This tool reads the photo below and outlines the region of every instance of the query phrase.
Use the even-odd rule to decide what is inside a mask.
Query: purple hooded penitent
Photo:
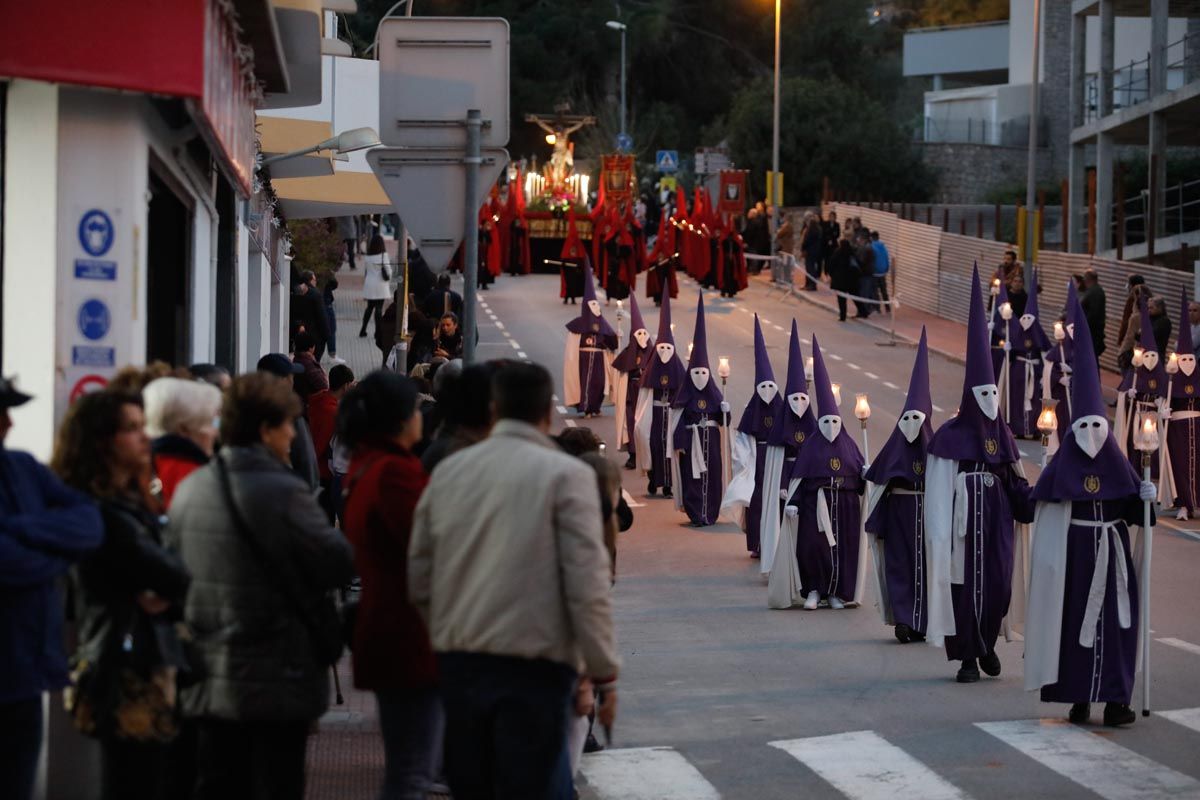
[[[1148,299],[1144,294],[1139,300],[1140,328],[1139,345],[1147,355],[1153,353],[1154,368],[1148,368],[1145,363],[1134,368],[1134,387],[1138,394],[1162,397],[1166,396],[1167,378],[1162,357],[1158,355],[1157,345],[1148,308]]]
[[[590,333],[604,338],[611,337],[615,349],[616,332],[602,316],[593,313],[589,304],[597,299],[594,285],[593,276],[589,260],[585,259],[584,268],[584,291],[583,302],[580,306],[580,314],[566,325],[567,331],[582,335]]]
[[[813,366],[812,398],[815,404],[818,427],[799,450],[789,478],[825,478],[838,476],[846,478],[849,485],[856,485],[861,478],[863,463],[863,458],[850,432],[843,426],[833,442],[829,442],[819,429],[820,418],[827,416],[841,416],[815,334],[812,338]]]
[[[637,304],[635,296],[631,294],[629,298],[631,310],[630,318],[631,322],[629,344],[613,359],[613,368],[623,372],[631,372],[637,369],[644,369],[647,365],[654,352],[654,340],[648,340],[646,348],[641,348],[632,334],[639,330],[647,329]]]
[[[1107,410],[1101,390],[1099,371],[1088,326],[1079,302],[1076,298],[1072,307],[1068,306],[1068,321],[1073,321],[1075,326],[1074,368],[1071,391],[1072,428],[1062,441],[1058,450],[1040,475],[1031,495],[1033,500],[1056,502],[1083,500],[1126,500],[1138,493],[1140,479],[1130,461],[1121,451],[1111,431],[1096,456],[1092,458],[1079,447],[1074,434],[1075,427],[1085,417],[1107,420]]]
[[[1008,341],[1012,344],[1012,352],[1022,355],[1039,356],[1053,347],[1041,324],[1038,303],[1038,277],[1035,271],[1031,285],[1027,288],[1028,298],[1023,316],[1014,318],[1008,322]],[[1023,326],[1022,318],[1030,322],[1028,329]]]
[[[929,380],[928,354],[926,333],[923,327],[910,380],[907,397],[900,416],[900,422],[919,419],[913,412],[924,414],[919,430],[912,442],[908,441],[899,422],[867,471],[866,480],[882,486],[892,479],[899,479],[914,485],[923,480],[928,444],[933,434],[931,421],[932,409]]]
[[[979,287],[979,278],[977,268],[973,273],[968,322],[965,376],[959,413],[941,426],[930,440],[928,453],[951,460],[982,462],[992,464],[1013,463],[1019,461],[1020,455],[1010,429],[998,412],[994,420],[985,415],[974,390],[978,387],[987,387],[980,392],[989,392],[998,402],[998,391],[996,387],[988,341],[986,319]]]
[[[1195,369],[1189,377],[1181,370],[1170,377],[1171,397],[1191,400],[1200,398],[1200,369]],[[1179,320],[1178,335],[1175,352],[1181,356],[1194,354],[1194,344],[1192,339],[1186,291],[1181,288],[1181,307]]]
[[[685,380],[686,371],[677,353],[673,354],[667,362],[663,363],[657,352],[653,352],[641,378],[640,388],[665,391],[671,400]],[[654,341],[655,345],[668,344],[675,346],[671,325],[670,297],[668,287],[664,287],[657,336]]]
[[[797,448],[817,432],[817,421],[811,401],[802,416],[797,417],[791,408],[788,398],[795,394],[809,395],[805,373],[805,366],[796,322],[793,318],[789,346],[787,382],[783,392],[784,398],[779,410],[779,415],[769,439],[770,445]]]
[[[723,396],[717,385],[717,376],[711,373],[707,351],[703,296],[702,291],[699,295],[697,315],[693,339],[693,348],[687,367],[687,371],[673,405],[677,409],[686,409],[699,413],[718,413],[720,404],[723,400]],[[704,369],[709,371],[709,378],[703,389],[697,389],[690,374],[693,369]]]
[[[757,390],[766,383],[775,384],[775,379],[768,355],[758,316],[755,313],[754,324],[755,352],[755,390],[746,406],[737,428],[740,432],[761,440],[768,439],[777,418],[780,407],[784,402],[776,383],[776,391],[769,403],[764,402]]]

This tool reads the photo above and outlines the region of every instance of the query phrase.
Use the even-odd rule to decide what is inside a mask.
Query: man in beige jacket
[[[593,471],[585,463],[560,451],[548,436],[552,409],[552,379],[543,366],[511,363],[493,377],[492,396],[497,421],[490,438],[441,462],[416,508],[409,554],[409,596],[427,623],[437,657],[447,721],[445,757],[447,777],[456,800],[499,797],[535,800],[572,796],[565,742],[568,703],[578,674],[593,679],[602,696],[598,717],[606,727],[615,719],[617,658],[611,610],[609,557],[603,542],[601,510]]]

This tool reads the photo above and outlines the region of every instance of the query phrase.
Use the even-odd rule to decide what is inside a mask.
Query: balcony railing
[[[1160,236],[1171,236],[1200,230],[1200,179],[1166,187],[1163,192],[1163,207],[1159,213],[1161,224]],[[1143,190],[1133,197],[1125,199],[1122,212],[1118,205],[1114,204],[1112,218],[1113,246],[1120,242],[1127,245],[1145,242],[1147,238],[1149,198],[1149,190]],[[1124,219],[1123,239],[1119,223],[1122,215]]]
[[[926,117],[922,129],[915,132],[915,139],[920,142],[933,143],[959,143],[1014,147],[1027,147],[1029,140],[1029,116],[1014,118],[997,123],[981,118],[951,118],[947,119]],[[1039,117],[1038,139],[1044,146],[1048,135],[1048,126],[1046,117]]]
[[[1114,67],[1111,110],[1115,112],[1144,102],[1150,98],[1150,53],[1145,58],[1132,61],[1126,66]],[[1167,90],[1178,88],[1200,78],[1200,32],[1191,32],[1165,48],[1166,56]],[[1084,83],[1083,114],[1085,123],[1100,118],[1100,87],[1099,74],[1085,75]]]

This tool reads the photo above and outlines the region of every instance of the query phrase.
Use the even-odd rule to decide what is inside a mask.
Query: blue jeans
[[[577,675],[570,667],[546,660],[464,653],[438,653],[438,666],[446,717],[446,774],[455,800],[493,800],[497,798],[520,798],[524,800],[570,800],[573,790],[566,748],[567,711]]]
[[[331,356],[335,356],[337,351],[336,334],[337,326],[337,322],[335,310],[333,304],[325,304],[325,311],[329,327],[328,350]],[[353,265],[353,257],[351,257],[351,265]]]
[[[441,699],[436,689],[382,692],[376,694],[377,705],[385,752],[385,776],[379,800],[425,800],[426,794],[440,764],[445,723]]]

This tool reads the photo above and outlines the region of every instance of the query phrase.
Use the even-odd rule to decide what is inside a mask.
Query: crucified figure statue
[[[566,181],[573,172],[573,149],[570,143],[570,136],[587,125],[595,124],[595,118],[590,116],[579,116],[567,115],[560,112],[550,119],[537,114],[526,114],[526,121],[535,123],[548,134],[547,139],[554,149],[549,161],[544,168],[544,173],[551,190],[560,190],[566,185]]]

